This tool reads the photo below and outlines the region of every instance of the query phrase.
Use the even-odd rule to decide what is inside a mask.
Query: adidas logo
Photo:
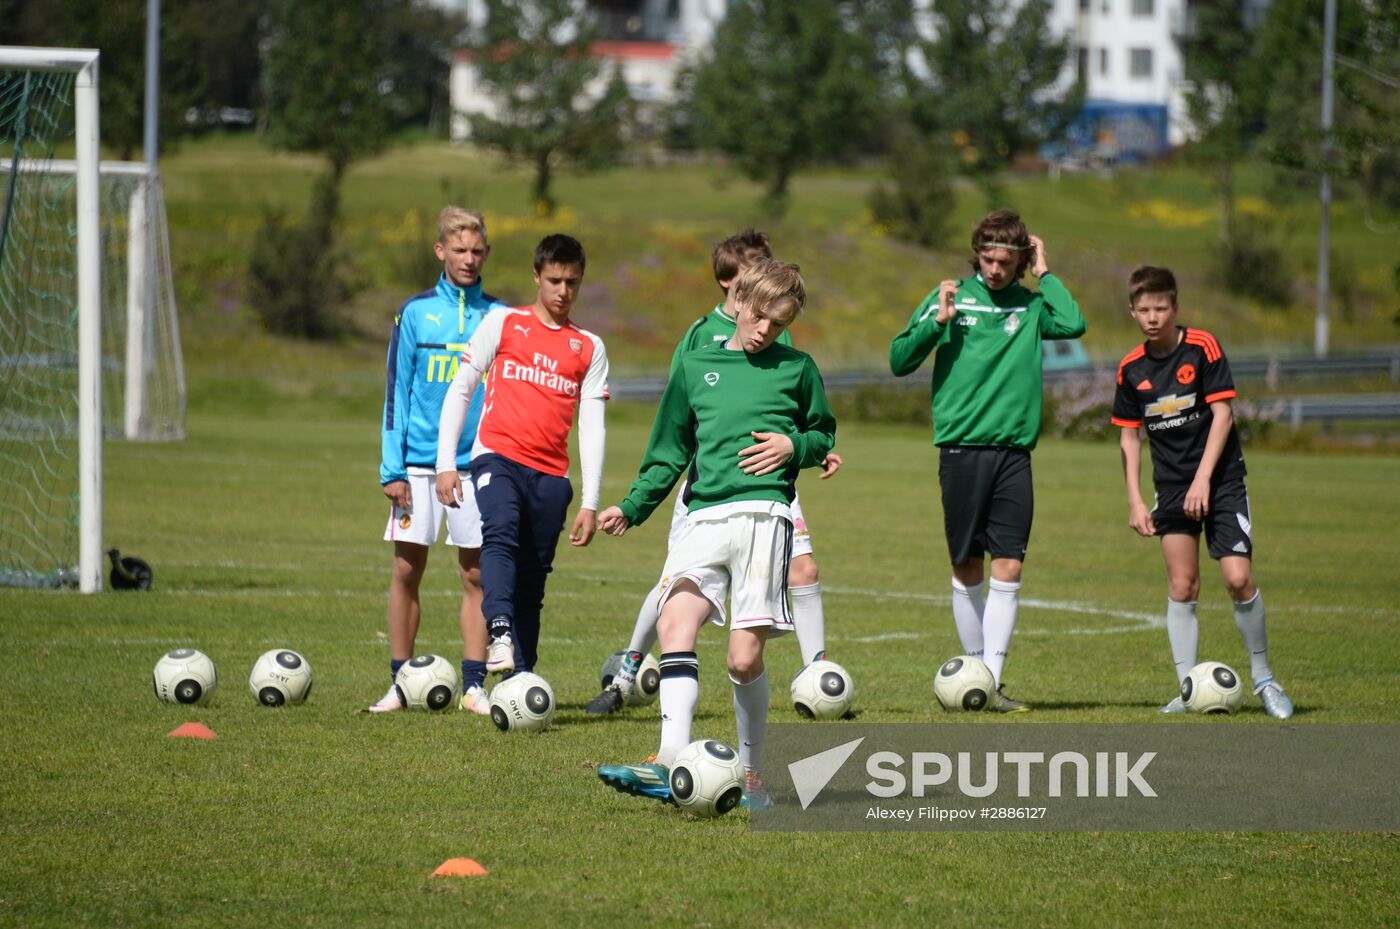
[[[1248,545],[1243,541],[1239,541],[1233,546],[1232,550],[1236,552],[1247,554],[1249,551]]]
[[[1145,379],[1138,384],[1136,389],[1145,391],[1154,388],[1149,379]]]

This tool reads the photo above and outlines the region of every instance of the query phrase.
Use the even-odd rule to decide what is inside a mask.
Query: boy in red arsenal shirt
[[[490,637],[485,672],[532,671],[536,662],[544,588],[573,492],[568,476],[568,437],[577,413],[583,498],[570,533],[571,545],[586,546],[595,534],[604,450],[604,403],[608,397],[608,364],[602,339],[572,323],[570,314],[582,281],[586,257],[579,241],[558,233],[540,241],[533,264],[538,296],[532,307],[496,309],[486,316],[464,351],[444,404],[440,421],[436,489],[441,503],[453,507],[463,496],[454,456],[470,398],[485,379],[485,401],[471,460],[471,478],[482,519],[481,573],[484,598],[482,606]]]
[[[1174,274],[1166,268],[1143,266],[1134,270],[1129,279],[1130,312],[1148,340],[1128,353],[1119,365],[1112,423],[1122,428],[1120,441],[1128,498],[1130,527],[1144,537],[1159,536],[1169,578],[1167,629],[1179,685],[1197,662],[1198,627],[1195,607],[1200,588],[1199,537],[1204,528],[1210,556],[1220,562],[1222,575],[1233,602],[1236,622],[1250,656],[1253,690],[1271,717],[1288,719],[1294,705],[1274,678],[1269,664],[1263,600],[1252,578],[1252,546],[1250,509],[1244,479],[1246,470],[1230,404],[1236,393],[1228,363],[1216,338],[1204,330],[1177,325],[1178,295]],[[1151,446],[1156,507],[1149,510],[1140,490],[1140,432],[1144,427]],[[1186,711],[1179,695],[1160,709],[1166,714]]]

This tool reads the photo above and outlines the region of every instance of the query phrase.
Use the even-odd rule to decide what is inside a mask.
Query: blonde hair
[[[806,295],[804,283],[798,265],[769,258],[758,258],[740,273],[733,285],[736,302],[758,311],[767,311],[770,315],[782,315],[790,319],[800,313],[805,304]]]
[[[438,219],[439,242],[446,242],[449,238],[465,231],[478,232],[484,241],[487,237],[486,224],[483,215],[479,212],[449,205],[442,210]]]

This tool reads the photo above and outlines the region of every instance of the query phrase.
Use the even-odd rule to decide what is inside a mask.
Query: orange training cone
[[[217,736],[213,731],[203,724],[195,722],[187,722],[170,731],[167,736],[177,738],[190,738],[204,740],[214,740]]]
[[[460,857],[446,860],[433,872],[433,876],[440,877],[466,877],[485,876],[489,871],[473,859]]]

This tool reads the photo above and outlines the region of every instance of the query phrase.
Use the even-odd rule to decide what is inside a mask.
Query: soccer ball
[[[436,712],[456,707],[461,695],[461,684],[457,666],[441,655],[418,655],[400,667],[395,679],[395,685],[404,706],[413,709],[424,709]]]
[[[217,687],[217,672],[214,664],[208,656],[194,648],[179,648],[166,653],[155,665],[152,676],[153,686],[157,699],[163,702],[187,705],[205,705],[209,702]]]
[[[842,666],[830,660],[819,660],[806,665],[793,680],[790,687],[790,693],[794,708],[799,715],[807,719],[828,720],[841,718],[849,712],[854,701],[855,689],[851,677]]]
[[[963,655],[950,659],[940,666],[934,677],[933,690],[939,702],[947,711],[980,711],[987,706],[996,690],[995,678],[983,662],[974,656]]]
[[[503,680],[492,689],[489,699],[492,720],[500,731],[530,731],[542,729],[548,725],[552,719],[556,708],[555,698],[551,687],[545,679],[531,672],[518,672]]]
[[[274,649],[263,654],[253,665],[249,677],[249,688],[255,699],[264,706],[277,707],[287,704],[294,705],[303,703],[309,695],[312,684],[312,669],[308,661],[297,652],[287,649]]]
[[[649,653],[644,656],[638,671],[633,689],[625,698],[625,706],[647,706],[656,700],[659,690],[659,663],[653,655]],[[621,668],[627,652],[625,649],[614,652],[605,660],[600,671],[600,686],[605,689],[611,684],[616,674]]]
[[[1182,683],[1180,691],[1183,704],[1191,711],[1209,714],[1231,714],[1242,705],[1244,698],[1244,689],[1236,673],[1228,666],[1219,662],[1202,662],[1193,668]]]
[[[717,740],[699,740],[689,744],[678,753],[670,768],[669,780],[673,800],[681,810],[703,818],[717,817],[730,811],[738,805],[743,795],[744,769],[734,749],[725,743]]]

